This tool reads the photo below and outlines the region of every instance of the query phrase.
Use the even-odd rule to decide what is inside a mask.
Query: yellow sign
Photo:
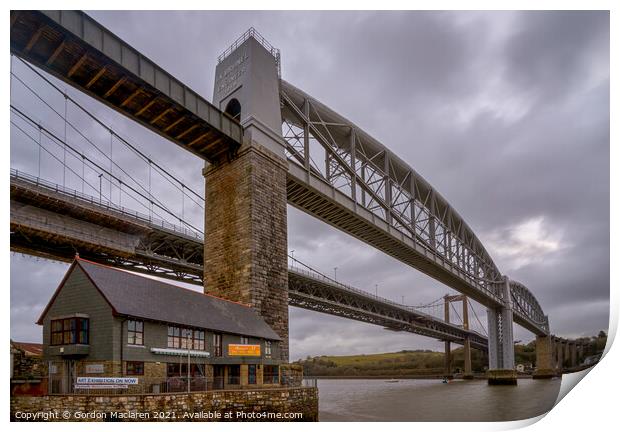
[[[260,356],[261,354],[260,345],[233,344],[228,344],[228,356]]]

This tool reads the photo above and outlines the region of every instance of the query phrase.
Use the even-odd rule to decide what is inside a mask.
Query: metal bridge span
[[[77,252],[84,258],[130,270],[202,285],[204,246],[202,236],[172,225],[77,192],[12,170],[11,175],[11,247],[12,251],[63,261],[71,261]],[[337,282],[320,274],[294,266],[289,266],[289,305],[382,326],[390,330],[405,331],[461,344],[467,336],[473,348],[487,350],[488,341],[486,337],[456,325],[450,324],[412,308]]]
[[[280,85],[283,127],[289,161],[287,180],[288,203],[319,218],[438,280],[493,310],[511,308],[515,322],[539,336],[549,335],[548,320],[533,294],[523,285],[504,277],[472,230],[444,198],[410,167],[377,141],[346,119],[282,79]],[[11,51],[184,148],[211,162],[233,154],[243,141],[243,129],[237,123],[136,50],[82,12],[74,11],[11,11]],[[316,166],[311,159],[310,145],[319,145],[325,153],[325,166]],[[279,54],[269,47],[279,63]]]
[[[243,95],[246,112],[240,123],[233,117],[243,112],[237,100],[238,112],[224,113],[94,20],[80,11],[11,11],[11,52],[30,62],[207,161],[214,167],[232,167],[246,152],[264,144],[277,153],[285,149],[286,200],[292,205],[330,224],[430,276],[487,307],[490,370],[498,371],[494,379],[511,381],[514,364],[512,326],[513,321],[534,333],[548,346],[549,322],[534,295],[523,285],[502,274],[480,241],[462,218],[442,196],[408,165],[382,144],[348,120],[280,77],[280,53],[252,29],[245,34],[218,58],[214,102],[230,107],[229,94]],[[159,260],[172,268],[180,262],[194,272],[197,268],[182,256],[169,255]],[[261,79],[243,73],[247,61],[260,69]],[[172,248],[168,242],[160,241],[157,252]],[[259,56],[252,61],[245,51],[249,46]],[[274,251],[282,252],[283,246],[274,242]],[[280,204],[281,195],[278,188],[276,201]],[[281,330],[284,334],[289,330],[286,324]],[[320,163],[314,161],[318,152]]]

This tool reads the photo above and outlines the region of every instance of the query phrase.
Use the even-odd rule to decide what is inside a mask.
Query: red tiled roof
[[[43,352],[43,346],[41,343],[19,342],[12,342],[15,347],[24,351],[26,355],[38,356],[42,356]]]

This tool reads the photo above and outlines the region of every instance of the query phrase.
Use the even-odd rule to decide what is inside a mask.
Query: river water
[[[319,379],[317,384],[319,389],[319,421],[505,421],[526,419],[540,415],[550,410],[553,406],[559,393],[561,381],[559,379],[545,380],[519,379],[517,386],[489,386],[485,380],[474,380],[470,381],[454,380],[445,385],[438,379],[413,379],[390,382],[380,379]]]

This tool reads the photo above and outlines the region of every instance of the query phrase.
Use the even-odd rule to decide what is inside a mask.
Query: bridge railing
[[[87,194],[57,184],[18,170],[11,168],[11,179],[19,180],[35,186],[85,202],[89,204],[94,205],[138,219],[151,225],[171,231],[175,233],[184,235],[197,240],[203,241],[203,235],[192,230],[172,224],[168,222],[113,203],[107,200],[99,199]]]
[[[289,270],[295,272],[305,275],[312,278],[332,285],[336,285],[342,289],[363,297],[375,300],[381,303],[388,304],[394,307],[410,311],[434,320],[439,318],[423,312],[413,306],[408,306],[368,292],[337,281],[313,269],[295,258],[289,257],[291,259],[291,263],[289,263]],[[295,266],[296,262],[300,266]],[[440,317],[439,319],[443,321]]]
[[[252,37],[258,41],[275,59],[278,70],[278,75],[280,78],[281,73],[280,50],[276,48],[267,41],[254,27],[251,27],[242,35],[221,54],[219,55],[217,61],[219,65],[222,61],[226,58],[235,50],[248,39]]]

